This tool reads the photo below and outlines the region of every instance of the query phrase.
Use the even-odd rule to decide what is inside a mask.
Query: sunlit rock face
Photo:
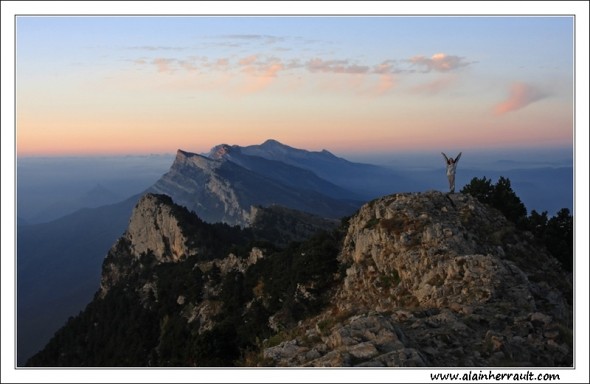
[[[555,260],[526,233],[520,232],[497,211],[480,203],[469,195],[433,192],[387,195],[366,204],[351,219],[340,257],[341,267],[345,272],[342,283],[334,295],[331,307],[315,318],[308,320],[292,333],[301,335],[264,350],[266,364],[276,366],[393,366],[402,367],[435,366],[572,366],[571,314],[572,293],[571,282]]]
[[[210,222],[223,222],[233,225],[248,225],[250,221],[249,211],[253,201],[249,201],[245,196],[241,197],[231,183],[232,175],[240,175],[239,167],[222,159],[215,159],[179,150],[175,160],[170,169],[151,189],[154,193],[165,194],[172,197],[175,203],[182,205],[195,212],[204,220]]]
[[[188,254],[188,249],[186,245],[186,238],[183,234],[179,224],[179,220],[172,212],[171,206],[167,204],[164,197],[151,194],[146,194],[139,202],[134,210],[130,220],[126,235],[131,244],[131,252],[138,257],[143,253],[152,252],[158,261],[176,261]]]
[[[241,154],[239,149],[223,145],[214,148],[208,157],[179,150],[175,160],[169,171],[165,174],[150,188],[149,192],[168,195],[178,204],[184,206],[193,211],[203,220],[210,223],[222,222],[231,225],[250,226],[253,220],[252,206],[270,206],[277,205],[329,218],[339,218],[352,213],[361,205],[353,200],[357,197],[348,191],[320,178],[310,171],[280,162]]]

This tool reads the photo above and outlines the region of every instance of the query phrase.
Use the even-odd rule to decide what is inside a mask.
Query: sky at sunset
[[[200,153],[219,143],[244,145],[257,144],[271,138],[296,147],[314,150],[328,149],[341,154],[368,151],[400,151],[473,148],[480,149],[531,147],[571,147],[573,142],[574,38],[574,18],[570,16],[526,17],[458,16],[343,16],[321,17],[271,16],[263,17],[241,16],[204,17],[22,16],[16,18],[16,148],[18,156],[150,153],[173,153],[177,148]]]
[[[220,143],[243,145],[259,144],[271,137],[293,147],[315,150],[326,149],[341,157],[378,152],[416,158],[428,152],[442,170],[440,150],[453,155],[463,150],[463,168],[477,154],[491,162],[497,159],[489,154],[518,149],[525,157],[540,148],[548,154],[555,148],[574,155],[575,225],[576,267],[574,273],[577,325],[588,319],[588,114],[588,2],[370,2],[194,2],[34,2],[2,1],[2,131],[2,313],[15,311],[15,296],[16,162],[48,160],[43,156],[65,157],[115,155],[173,154],[178,149],[201,153]],[[266,369],[258,378],[254,369],[237,372],[251,382],[318,381],[314,374],[326,375],[325,382],[367,382],[366,370],[339,370],[286,372]],[[54,377],[46,370],[14,370],[14,345],[2,343],[2,375],[17,382],[50,382]],[[114,382],[137,381],[138,370],[87,371],[93,378],[80,378],[81,370],[55,370],[59,382],[105,381]],[[151,370],[142,377],[145,382],[192,381],[196,378],[185,371]],[[428,376],[413,370],[387,371],[374,382],[425,382]],[[588,327],[576,326],[577,361],[588,361]],[[580,363],[575,369],[558,370],[563,382],[587,382],[588,366]],[[2,317],[2,340],[14,340],[16,316]],[[211,373],[216,381],[235,381],[236,370],[199,371],[199,378]],[[58,167],[45,178],[68,172]]]

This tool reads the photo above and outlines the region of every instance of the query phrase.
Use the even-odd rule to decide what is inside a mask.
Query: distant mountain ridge
[[[263,174],[275,180],[295,188],[306,189],[315,191],[337,199],[349,199],[354,198],[360,201],[362,198],[347,190],[319,176],[311,170],[304,167],[297,163],[286,158],[287,161],[273,159],[262,156],[245,153],[244,148],[236,145],[231,146],[223,144],[214,147],[207,156],[212,159],[227,160],[239,165],[251,171]],[[307,152],[302,150],[292,149],[292,153]]]
[[[208,157],[179,150],[173,164],[167,173],[147,191],[168,195],[180,204],[195,212],[206,222],[222,222],[232,225],[249,226],[252,220],[251,207],[258,205],[266,206],[279,205],[329,218],[338,218],[352,213],[363,203],[360,197],[319,177],[310,171],[278,161],[243,154],[239,147],[217,146]]]
[[[17,232],[18,330],[18,360],[22,362],[41,346],[66,319],[83,308],[99,283],[100,265],[108,249],[125,230],[133,206],[145,192],[163,193],[172,197],[174,202],[195,211],[203,220],[211,222],[223,221],[230,224],[262,225],[265,232],[286,242],[293,239],[288,236],[288,228],[298,229],[300,235],[311,234],[318,227],[310,226],[310,212],[324,216],[318,225],[330,225],[327,219],[350,215],[364,201],[391,193],[446,188],[446,179],[442,170],[429,171],[422,186],[384,167],[351,162],[338,157],[326,150],[315,152],[294,148],[271,139],[261,144],[244,147],[223,144],[215,147],[206,156],[178,150],[177,157],[167,173],[153,186],[140,194],[118,204],[82,210],[57,220],[40,225],[19,227]],[[553,181],[542,192],[572,188],[568,178],[556,178],[563,173],[547,174],[544,169],[539,176]],[[301,217],[277,215],[290,209],[309,212]],[[457,178],[467,177],[467,169],[462,168]],[[519,185],[519,178],[511,177],[515,186]],[[529,189],[536,191],[538,183]],[[257,222],[262,217],[272,219]],[[64,309],[55,310],[63,304]]]
[[[389,168],[375,165],[353,162],[337,156],[326,150],[318,151],[310,151],[291,147],[275,140],[270,139],[259,145],[253,145],[242,147],[232,146],[232,149],[239,148],[242,154],[261,157],[270,160],[278,161],[312,171],[320,177],[362,197],[366,200],[394,192],[423,190],[430,187],[426,184],[413,180]]]
[[[125,229],[132,207],[145,192],[163,193],[173,198],[176,203],[196,212],[204,220],[211,223],[222,222],[233,225],[264,225],[263,231],[280,237],[279,242],[285,242],[329,224],[329,220],[352,214],[363,202],[363,197],[321,178],[310,170],[298,166],[294,158],[303,158],[308,151],[295,149],[269,140],[260,147],[277,152],[283,151],[294,165],[263,157],[241,153],[241,147],[224,145],[215,147],[215,155],[205,156],[179,150],[171,167],[154,185],[138,195],[116,204],[78,211],[54,221],[40,225],[19,227],[17,239],[18,317],[18,362],[22,361],[43,345],[59,324],[82,308],[91,296],[94,286],[98,286],[101,262],[107,249]],[[350,163],[325,151],[320,157],[344,164]],[[260,221],[260,216],[277,220],[280,225],[270,226]],[[298,210],[308,213],[297,218],[294,213],[286,214],[289,210]],[[89,195],[107,193],[98,186]],[[286,225],[294,226],[295,236],[289,234]],[[67,274],[74,266],[78,272],[73,277]],[[56,309],[56,303],[68,302]],[[82,236],[80,232],[93,229]],[[228,150],[224,157],[223,150]]]

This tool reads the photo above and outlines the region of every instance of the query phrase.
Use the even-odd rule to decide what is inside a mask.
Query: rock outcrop
[[[529,234],[520,232],[498,212],[480,203],[470,195],[427,192],[416,194],[400,194],[383,197],[364,205],[351,220],[340,258],[346,276],[334,296],[331,307],[319,316],[308,320],[290,333],[298,336],[263,350],[264,364],[288,366],[572,366],[572,292],[571,283],[558,264]]]
[[[131,217],[125,236],[130,242],[132,254],[136,257],[151,251],[159,262],[171,262],[176,261],[188,254],[189,250],[186,244],[187,240],[186,236],[182,232],[178,219],[172,212],[171,201],[165,197],[152,194],[146,194],[139,201]]]
[[[181,222],[182,218],[174,211],[172,201],[167,195],[146,194],[137,203],[132,213],[127,230],[110,249],[103,263],[103,270],[101,279],[100,296],[104,297],[110,288],[129,275],[138,264],[141,258],[149,257],[154,259],[154,263],[176,262],[197,251],[188,246],[187,236],[183,231]]]
[[[223,176],[222,168],[226,169],[226,173],[233,173],[232,164],[218,159],[212,159],[199,155],[179,150],[171,169],[151,187],[151,192],[168,195],[177,203],[197,212],[202,219],[211,222],[226,222],[230,224],[249,224],[249,216],[250,202],[243,202],[232,187],[230,180]]]

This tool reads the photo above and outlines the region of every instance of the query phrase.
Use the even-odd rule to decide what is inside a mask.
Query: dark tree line
[[[480,201],[497,209],[505,215],[507,219],[515,224],[517,228],[530,231],[540,243],[544,244],[552,255],[561,263],[565,270],[572,271],[573,267],[573,217],[567,208],[560,209],[555,216],[549,218],[546,210],[540,213],[533,209],[527,217],[527,209],[520,199],[512,189],[509,178],[500,177],[496,183],[492,185],[492,179],[482,178],[473,178],[470,183],[464,186],[460,193],[466,193],[475,197]]]
[[[320,232],[305,241],[292,243],[283,247],[252,239],[252,231],[227,226],[206,224],[184,210],[178,214],[183,217],[182,224],[191,241],[199,247],[200,253],[174,263],[156,263],[153,255],[146,254],[131,263],[129,254],[111,255],[107,262],[116,264],[121,271],[126,271],[125,277],[116,282],[103,299],[98,296],[82,311],[59,330],[46,347],[27,362],[27,366],[115,367],[158,366],[206,366],[223,367],[236,365],[244,353],[259,348],[259,343],[276,332],[268,327],[268,316],[279,313],[280,322],[286,326],[317,312],[326,304],[326,293],[334,282],[334,275],[337,271],[337,257],[344,233],[343,229]],[[223,275],[217,267],[205,272],[195,265],[200,261],[209,260],[222,252],[226,256],[230,250],[238,257],[246,258],[253,245],[264,249],[264,257],[243,272],[229,271]],[[219,293],[209,299],[221,303],[221,310],[214,318],[213,328],[199,332],[199,320],[188,323],[190,307],[204,301],[206,286],[216,286]],[[303,285],[311,296],[303,297],[298,293]],[[183,304],[178,302],[181,295]]]

